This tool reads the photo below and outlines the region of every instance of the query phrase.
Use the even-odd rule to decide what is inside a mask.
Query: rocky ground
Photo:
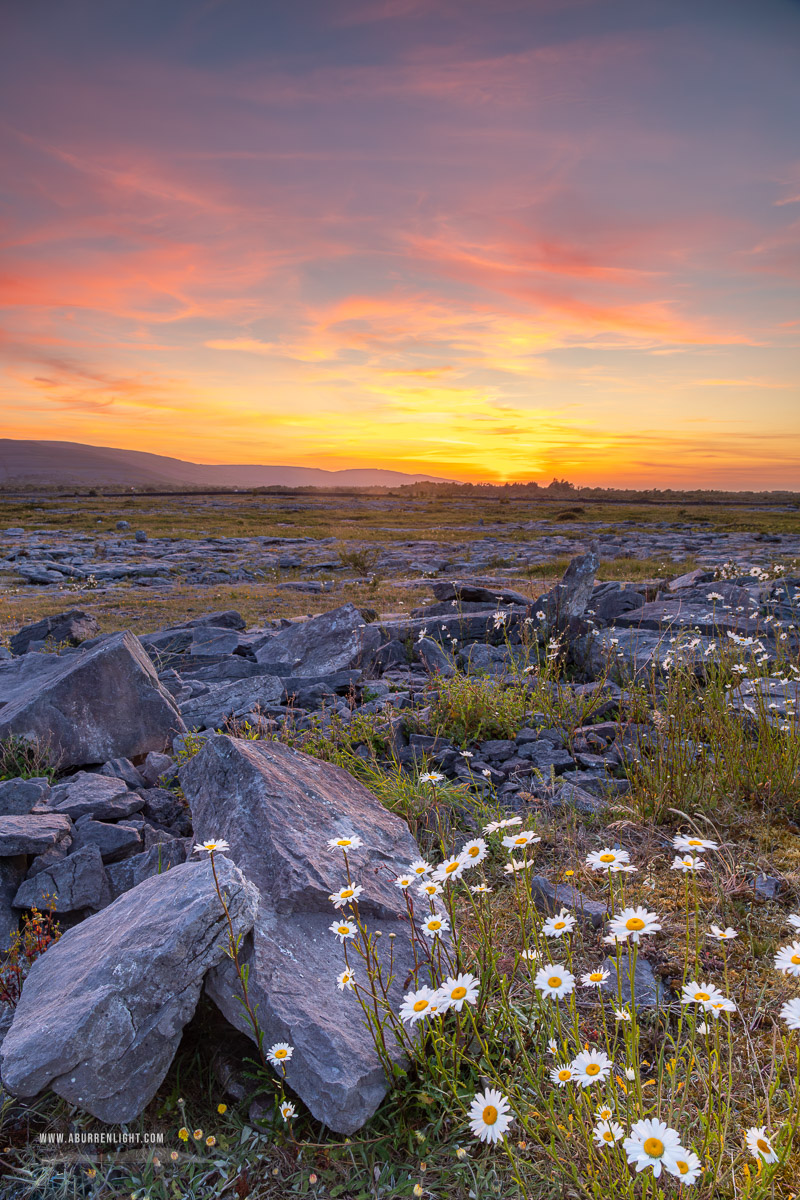
[[[659,744],[658,691],[679,666],[700,680],[722,648],[738,657],[726,702],[746,728],[758,711],[779,729],[793,730],[800,693],[797,666],[800,576],[765,568],[775,550],[762,534],[705,535],[657,529],[605,535],[583,526],[580,543],[543,532],[534,549],[487,534],[466,560],[460,542],[413,541],[380,551],[375,563],[408,579],[423,571],[430,602],[397,615],[348,602],[308,618],[246,621],[237,610],[215,611],[136,636],[128,630],[100,634],[95,617],[83,607],[62,610],[15,632],[0,654],[0,938],[12,948],[20,918],[34,908],[56,914],[63,936],[33,963],[17,1003],[2,1005],[2,1082],[17,1101],[32,1102],[48,1089],[106,1123],[130,1122],[156,1095],[203,994],[239,1033],[252,1036],[221,937],[221,912],[207,858],[193,849],[198,840],[223,837],[231,849],[219,861],[235,932],[244,946],[266,1039],[295,1045],[286,1081],[316,1119],[341,1134],[353,1134],[374,1114],[386,1092],[385,1072],[346,995],[329,987],[338,959],[328,928],[339,867],[325,851],[328,838],[356,833],[368,847],[362,908],[390,934],[405,918],[392,878],[405,870],[430,832],[429,814],[391,813],[353,770],[344,771],[320,744],[346,740],[353,760],[415,783],[426,780],[460,798],[449,818],[469,832],[475,803],[508,813],[568,813],[597,820],[630,791],[630,769]],[[38,587],[57,589],[70,573],[89,572],[111,587],[132,574],[168,586],[176,575],[203,587],[227,572],[250,574],[286,563],[308,577],[291,584],[311,588],[315,575],[336,570],[328,538],[139,538],[123,529],[114,537],[10,530],[0,540],[8,571]],[[584,545],[557,585],[534,597],[480,573],[503,553],[526,563]],[[602,558],[658,554],[679,560],[691,552],[702,565],[670,578],[596,582]],[[446,718],[459,688],[490,691],[499,719],[475,723]],[[562,888],[557,902],[591,913],[591,900]],[[782,881],[764,873],[752,885],[775,899]],[[536,883],[544,907],[555,907],[556,891],[542,876]],[[691,756],[714,755],[713,745],[690,744]],[[655,703],[642,711],[641,685],[651,688]],[[517,707],[509,720],[499,720],[504,698]],[[795,552],[795,534],[780,549]]]

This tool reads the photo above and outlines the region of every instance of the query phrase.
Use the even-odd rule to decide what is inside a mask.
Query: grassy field
[[[398,499],[360,495],[341,497],[331,494],[270,497],[232,494],[228,496],[132,497],[0,497],[0,526],[114,533],[116,520],[128,520],[133,529],[143,529],[152,537],[249,536],[311,536],[363,542],[403,540],[430,534],[443,541],[483,536],[489,531],[524,540],[532,535],[513,526],[532,521],[547,522],[557,534],[564,525],[601,523],[601,531],[610,531],[624,522],[644,527],[665,522],[681,526],[704,526],[710,530],[785,533],[800,533],[800,510],[718,505],[683,507],[679,505],[578,504],[497,499]]]

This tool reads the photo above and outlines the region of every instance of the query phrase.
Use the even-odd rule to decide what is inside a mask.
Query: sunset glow
[[[469,480],[569,478],[577,483],[606,485],[800,488],[800,157],[800,8],[789,0],[641,0],[317,0],[293,6],[253,0],[77,0],[55,5],[35,0],[6,9],[1,81],[4,173],[0,278],[0,398],[3,437],[69,440],[148,451],[204,462],[288,463],[328,468],[387,467]]]

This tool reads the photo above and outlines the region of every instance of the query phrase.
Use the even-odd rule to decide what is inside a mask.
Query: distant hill
[[[334,471],[296,466],[272,465],[204,465],[144,452],[58,441],[0,439],[0,486],[53,485],[152,487],[254,488],[275,485],[294,487],[349,487],[396,486],[418,482],[448,482],[440,476],[368,468]]]

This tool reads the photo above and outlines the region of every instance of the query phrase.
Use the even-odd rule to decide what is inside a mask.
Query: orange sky
[[[799,360],[800,178],[795,118],[800,97],[800,11],[788,1],[498,0],[490,7],[472,0],[311,0],[304,10],[252,0],[87,1],[79,6],[21,6],[11,19],[0,80],[6,177],[0,274],[0,402],[3,436],[70,440],[144,450],[205,462],[291,463],[327,467],[379,466],[466,479],[569,479],[586,484],[800,488]]]

